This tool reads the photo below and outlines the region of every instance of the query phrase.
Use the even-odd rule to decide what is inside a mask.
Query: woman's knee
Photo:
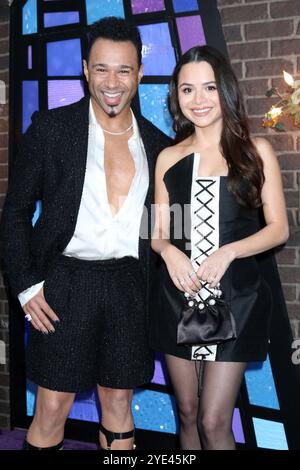
[[[186,425],[193,425],[195,424],[197,420],[198,400],[194,400],[192,399],[190,400],[178,400],[177,402],[178,408],[181,424]]]
[[[221,435],[228,434],[226,433],[231,432],[231,421],[228,417],[221,413],[216,414],[204,413],[204,414],[200,416],[200,419],[198,424],[200,433],[203,438],[209,441],[216,439]]]

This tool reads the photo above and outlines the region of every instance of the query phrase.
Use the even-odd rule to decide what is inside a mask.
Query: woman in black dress
[[[247,362],[266,360],[272,300],[271,288],[264,279],[255,255],[284,243],[288,237],[288,224],[279,165],[272,148],[265,139],[250,137],[242,99],[236,78],[229,64],[218,51],[208,46],[193,48],[184,54],[175,68],[170,87],[170,101],[176,135],[176,144],[159,154],[156,170],[156,220],[152,246],[162,259],[155,292],[155,306],[152,319],[151,342],[153,349],[164,352],[179,409],[181,445],[183,449],[235,449],[235,444],[232,429],[232,418],[235,404]],[[199,345],[188,347],[177,345],[177,326],[184,303],[184,292],[193,295],[199,290],[205,299],[216,289],[221,289],[225,301],[229,303],[236,322],[237,338],[199,351]],[[198,380],[195,368],[199,354],[205,359],[201,392],[198,397]],[[261,226],[259,212],[263,212],[265,223]]]

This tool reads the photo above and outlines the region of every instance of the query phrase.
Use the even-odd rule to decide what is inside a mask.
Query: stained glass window
[[[165,10],[165,5],[164,0],[131,0],[131,6],[133,14],[137,14],[155,12]]]
[[[143,58],[144,70],[144,75],[171,75],[172,72],[176,63],[174,50],[171,41],[168,23],[155,23],[157,24],[143,25],[139,27],[143,43],[142,54]]]
[[[46,13],[44,15],[44,25],[46,28],[51,27],[70,24],[77,23],[79,23],[79,12],[77,11],[68,11],[70,12]]]
[[[176,409],[174,397],[168,394],[156,391],[148,390],[137,390],[134,395],[132,408],[136,427],[146,430],[150,430],[174,434],[177,432],[178,427],[176,413]],[[153,410],[157,410],[154,414]]]
[[[158,127],[162,131],[169,135],[174,135],[172,129],[172,120],[168,110],[168,85],[160,84],[142,84],[139,88],[139,95],[142,113],[145,117]]]
[[[138,96],[142,114],[167,135],[173,136],[172,121],[168,109],[168,82],[178,56],[194,45],[215,44],[226,53],[226,48],[220,26],[216,0],[82,0],[64,2],[73,11],[59,11],[60,2],[52,0],[14,0],[10,10],[18,10],[16,25],[22,17],[22,22],[16,44],[25,60],[21,72],[19,64],[13,71],[20,90],[19,108],[22,112],[22,122],[18,124],[16,136],[27,129],[31,122],[32,113],[38,109],[55,108],[77,102],[84,94],[82,72],[82,41],[86,26],[106,16],[125,17],[140,28],[143,41],[144,78],[139,88]],[[272,357],[263,364],[251,364],[245,374],[245,388],[247,395],[245,406],[235,409],[233,419],[233,430],[236,441],[241,444],[246,444],[251,429],[251,443],[256,441],[259,448],[276,449],[287,449],[288,445],[285,432],[286,420],[280,408],[282,400],[272,374],[273,361],[278,361]],[[133,405],[136,428],[173,434],[178,432],[176,409],[173,395],[169,393],[169,384],[161,358],[157,357],[154,376],[150,388],[135,390]],[[99,420],[96,392],[90,391],[77,396],[70,414],[71,418],[94,422]],[[27,413],[32,416],[34,410],[36,386],[28,381],[27,398]],[[33,225],[41,213],[42,205],[38,201],[33,220]],[[43,23],[38,23],[38,16],[43,18]],[[245,418],[249,424],[243,428]],[[254,415],[259,408],[259,418]],[[55,31],[48,28],[61,27]],[[21,35],[32,35],[28,39]],[[86,16],[81,14],[85,8]]]
[[[270,363],[269,356],[264,363],[253,363],[249,364],[248,370],[246,372],[245,377],[249,398],[250,403],[257,406],[263,406],[269,408],[275,409],[279,409],[279,405],[273,376]]]
[[[48,80],[48,108],[50,109],[54,108],[68,105],[78,101],[84,96],[83,82],[80,80]]]
[[[175,12],[177,13],[181,12],[185,12],[189,11],[198,10],[198,4],[197,0],[173,0],[173,7]]]
[[[23,119],[22,132],[24,133],[27,129],[31,122],[31,117],[33,113],[39,109],[39,98],[38,94],[39,90],[39,85],[38,81],[23,81],[22,86],[22,101]]]
[[[283,424],[281,423],[259,418],[253,418],[253,423],[255,431],[257,443],[258,447],[265,448],[265,449],[288,450],[288,444],[287,446],[286,436]]]
[[[245,443],[245,439],[242,422],[240,412],[238,408],[235,408],[233,417],[232,426],[233,431],[236,443]]]
[[[152,381],[155,384],[165,385],[170,382],[169,381],[166,370],[166,367],[163,368],[164,360],[161,354],[157,354],[157,356],[155,362],[155,370],[154,375]]]
[[[28,68],[29,70],[32,69],[32,47],[33,46],[29,45],[27,51],[28,56],[28,60],[27,65],[28,63]]]
[[[124,9],[122,0],[100,0],[102,1],[96,0],[86,0],[87,22],[89,25],[100,19],[106,16],[110,16],[125,17]]]
[[[178,17],[176,20],[179,37],[180,41],[181,51],[183,53],[193,47],[197,45],[205,45],[206,41],[203,29],[201,17],[199,15],[192,16]]]
[[[24,35],[31,34],[33,34],[37,32],[37,0],[27,0],[27,1],[23,7],[22,14],[23,20],[22,18],[23,26],[22,31]]]
[[[32,225],[34,226],[40,215],[42,210],[42,203],[41,201],[37,201],[36,204],[36,209],[32,219]]]
[[[48,76],[76,76],[81,75],[82,71],[82,67],[81,44],[80,39],[67,39],[69,40],[50,42],[47,45],[47,68]]]

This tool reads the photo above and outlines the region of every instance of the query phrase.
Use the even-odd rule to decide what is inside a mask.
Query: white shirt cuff
[[[38,293],[41,288],[42,288],[45,281],[43,281],[30,287],[25,290],[19,294],[18,293],[18,298],[22,307]]]

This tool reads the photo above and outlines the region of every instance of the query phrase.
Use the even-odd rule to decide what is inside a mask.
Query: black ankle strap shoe
[[[111,450],[111,446],[114,440],[121,440],[125,439],[134,438],[135,433],[135,429],[132,430],[128,432],[127,432],[118,433],[107,430],[100,422],[99,428],[100,430],[104,435],[106,439],[107,443],[107,448],[104,450]],[[137,447],[133,444],[133,450]]]
[[[58,444],[54,446],[46,447],[37,447],[27,442],[27,441],[25,438],[23,445],[23,449],[21,450],[40,451],[45,451],[43,450],[50,451],[54,451],[63,450],[63,447],[64,441],[62,441]]]

